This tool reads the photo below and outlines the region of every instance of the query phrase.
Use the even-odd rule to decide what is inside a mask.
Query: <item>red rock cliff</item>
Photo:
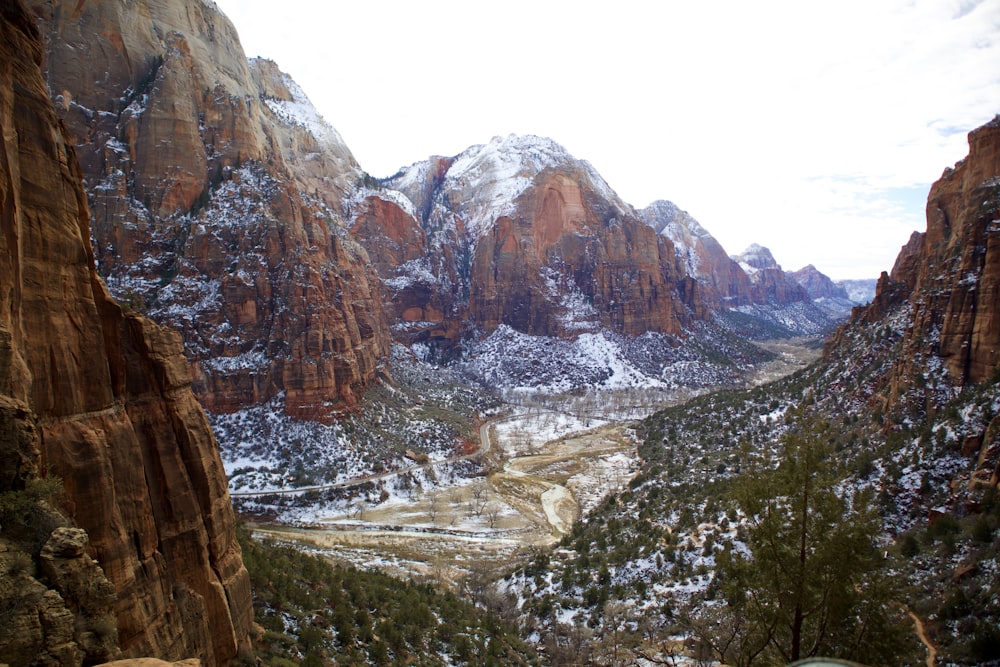
[[[232,24],[211,3],[150,0],[122,3],[115,0],[29,0],[46,35],[46,69],[51,94],[80,154],[93,212],[93,233],[98,266],[115,296],[184,333],[186,353],[195,366],[195,390],[210,411],[228,411],[284,395],[286,413],[321,420],[356,403],[388,354],[389,335],[377,277],[364,250],[350,237],[343,224],[341,202],[363,173],[337,133],[315,113],[302,90],[272,62],[246,59]]]
[[[64,478],[67,515],[90,535],[89,550],[115,587],[119,642],[126,656],[154,655],[170,659],[200,657],[208,666],[228,663],[247,639],[252,615],[249,581],[235,537],[233,515],[217,447],[204,414],[192,392],[190,368],[183,356],[180,336],[134,313],[125,313],[109,295],[97,273],[90,244],[89,214],[76,155],[55,115],[40,69],[43,47],[35,25],[18,1],[3,3],[0,48],[0,214],[0,342],[0,393],[4,404],[17,406],[23,422],[36,424],[40,457],[32,462],[32,448],[20,448],[17,476],[42,469]]]
[[[626,335],[638,336],[647,331],[678,333],[686,314],[678,293],[678,283],[685,278],[675,259],[672,244],[659,238],[653,230],[633,216],[604,219],[587,200],[595,198],[579,175],[560,170],[541,172],[534,185],[521,197],[513,214],[498,219],[491,231],[477,244],[472,266],[469,308],[472,317],[488,332],[503,324],[534,335],[565,335],[589,320]]]
[[[407,340],[453,341],[460,335],[489,333],[502,324],[527,334],[570,337],[604,328],[634,337],[645,332],[679,333],[687,320],[708,313],[701,289],[676,256],[673,243],[642,222],[635,210],[620,199],[588,163],[575,159],[553,141],[534,136],[495,137],[488,145],[474,146],[454,158],[433,158],[400,171],[385,183],[407,196],[412,204],[404,226],[382,206],[382,214],[358,216],[358,237],[373,255],[389,245],[400,246],[398,229],[421,241],[406,248],[425,247],[423,258],[406,260],[392,252],[387,283],[404,317],[395,333]]]
[[[915,233],[901,251],[891,273],[883,273],[879,281],[875,301],[866,308],[855,309],[854,320],[876,322],[901,303],[909,302],[912,313],[890,383],[890,402],[895,400],[925,372],[926,358],[938,358],[953,386],[982,382],[992,377],[1000,366],[1000,122],[999,118],[969,133],[969,156],[944,173],[931,189],[926,207],[927,227],[925,233]]]

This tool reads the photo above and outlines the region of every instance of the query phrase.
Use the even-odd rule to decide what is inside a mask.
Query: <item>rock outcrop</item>
[[[1000,361],[1000,256],[1000,116],[993,122],[969,133],[969,157],[943,175],[930,191],[927,208],[928,222],[921,265],[926,269],[916,280],[918,290],[929,291],[937,271],[944,283],[932,287],[947,287],[948,296],[941,322],[940,353],[950,374],[961,384],[986,380],[994,374]],[[935,324],[933,315],[925,311],[915,316],[915,328],[925,329]]]
[[[738,262],[749,277],[752,285],[752,302],[756,304],[770,304],[785,305],[800,302],[807,302],[811,300],[805,288],[784,271],[767,248],[757,244],[753,244],[740,254],[731,258]]]
[[[211,411],[228,411],[282,396],[289,415],[323,420],[356,404],[388,353],[389,335],[378,282],[367,255],[343,226],[342,202],[365,176],[339,135],[315,112],[302,90],[270,60],[247,60],[233,26],[211,2],[29,0],[46,37],[46,67],[50,92],[79,152],[93,212],[93,235],[98,266],[116,298],[183,332],[188,357],[195,365],[195,391]]]
[[[688,275],[692,276],[702,285],[705,297],[713,309],[738,307],[753,304],[754,294],[750,279],[738,262],[729,256],[715,238],[690,215],[669,201],[660,200],[639,211],[641,218],[659,234],[671,240],[679,257],[684,261]]]
[[[373,256],[386,250],[382,272],[402,320],[396,333],[404,339],[449,343],[462,334],[491,332],[502,324],[526,334],[569,337],[603,328],[631,336],[646,332],[679,333],[687,320],[707,314],[698,284],[688,276],[669,239],[657,236],[608,186],[588,163],[577,160],[551,140],[511,135],[472,148],[453,158],[434,158],[408,167],[382,184],[407,196],[409,206],[380,205],[382,215],[371,216],[372,203],[361,209],[352,230]],[[391,243],[411,253],[402,255],[386,245]]]
[[[921,372],[918,360],[930,355],[938,358],[954,386],[981,382],[992,377],[1000,365],[1000,251],[1000,143],[1000,121],[999,117],[969,133],[969,156],[947,170],[932,187],[928,197],[926,232],[913,234],[898,256],[891,273],[882,273],[872,305],[855,311],[854,318],[864,321],[877,321],[906,300],[911,304],[912,312],[894,374],[892,397],[899,397]]]
[[[119,306],[108,293],[95,268],[90,241],[90,216],[75,151],[55,114],[41,71],[43,45],[34,19],[18,1],[3,3],[0,48],[0,284],[0,427],[9,437],[0,441],[4,491],[22,491],[40,473],[59,476],[64,484],[63,508],[70,521],[90,536],[85,552],[97,562],[111,585],[118,643],[125,656],[153,655],[172,660],[198,657],[207,665],[225,665],[248,639],[252,613],[248,575],[242,563],[224,471],[205,415],[191,390],[191,376],[179,335]],[[83,537],[71,531],[39,556],[47,579],[61,584],[64,592],[41,593],[42,598],[64,597],[63,607],[71,608],[75,568],[62,566],[82,558]],[[81,644],[70,636],[62,644]]]
[[[463,318],[464,310],[455,290],[448,288],[459,283],[454,251],[458,243],[457,237],[432,247],[428,243],[427,235],[420,224],[412,202],[398,193],[382,189],[375,193],[364,194],[352,208],[351,236],[367,250],[387,292],[387,304],[391,309],[389,320],[394,323],[394,334],[404,343],[439,341],[451,346],[457,342],[464,331]]]

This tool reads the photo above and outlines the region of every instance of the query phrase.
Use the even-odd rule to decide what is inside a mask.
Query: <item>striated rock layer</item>
[[[898,386],[895,395],[913,378],[911,363],[915,357],[928,352],[940,359],[953,384],[959,386],[989,380],[1000,365],[1000,249],[1000,122],[999,118],[969,133],[969,156],[945,172],[932,187],[927,201],[927,230],[922,233],[915,233],[901,251],[891,273],[881,275],[873,304],[866,309],[858,309],[854,317],[872,322],[907,299],[912,307],[911,325],[907,329],[894,381]],[[932,343],[932,350],[924,350],[928,342]]]
[[[632,207],[621,201],[589,164],[574,158],[552,141],[538,137],[510,135],[476,146],[453,158],[434,158],[408,167],[382,183],[388,189],[374,192],[352,212],[352,233],[378,261],[399,321],[394,334],[404,341],[448,345],[465,335],[488,334],[503,324],[526,334],[567,337],[604,328],[631,336],[649,331],[677,334],[689,320],[707,315],[699,284],[687,274],[670,241],[642,222]]]
[[[39,470],[60,476],[65,483],[65,510],[74,523],[89,533],[88,552],[100,565],[114,589],[119,644],[126,656],[153,655],[172,660],[198,656],[206,665],[226,664],[247,640],[252,617],[249,580],[240,555],[224,471],[204,413],[191,390],[192,377],[178,335],[137,314],[126,312],[110,297],[96,271],[90,243],[89,214],[76,155],[56,118],[40,69],[43,47],[35,23],[18,2],[3,3],[0,48],[0,213],[0,285],[0,401],[4,406],[3,429],[15,437],[3,440],[4,490],[20,488]]]
[[[688,274],[696,278],[703,287],[705,298],[713,310],[751,305],[755,296],[750,278],[737,261],[730,257],[716,239],[689,214],[670,201],[660,200],[639,211],[641,218],[659,234],[671,240],[685,264]]]
[[[271,61],[246,59],[233,25],[211,3],[176,0],[88,0],[29,0],[46,37],[46,70],[51,95],[79,153],[91,201],[96,260],[115,297],[182,331],[188,356],[195,366],[195,390],[209,410],[225,412],[283,395],[288,414],[322,420],[356,403],[388,354],[389,336],[378,280],[367,254],[343,226],[342,202],[364,175],[339,135],[318,116],[300,88]]]

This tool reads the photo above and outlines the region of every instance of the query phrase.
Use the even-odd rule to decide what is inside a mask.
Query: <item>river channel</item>
[[[437,479],[434,464],[419,466],[428,483],[404,493],[393,493],[377,504],[363,504],[319,515],[309,528],[259,525],[253,529],[258,536],[290,541],[320,552],[337,561],[366,569],[377,568],[393,574],[425,577],[444,583],[458,582],[473,573],[491,577],[538,551],[552,548],[580,517],[595,507],[603,498],[625,487],[639,466],[636,437],[632,430],[636,416],[689,399],[691,392],[655,396],[648,406],[637,401],[634,393],[616,397],[610,392],[600,400],[601,410],[581,412],[578,399],[512,406],[513,413],[482,425],[479,436],[483,474],[472,477]],[[777,378],[810,362],[818,352],[793,342],[774,348],[779,359],[758,371],[754,384]],[[618,410],[606,409],[617,402]]]

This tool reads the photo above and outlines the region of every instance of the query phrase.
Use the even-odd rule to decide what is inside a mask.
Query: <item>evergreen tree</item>
[[[874,545],[880,526],[873,494],[840,484],[830,444],[824,437],[826,425],[808,417],[784,436],[777,466],[746,457],[746,472],[736,486],[735,499],[746,518],[745,541],[746,549],[727,550],[718,556],[718,577],[727,603],[714,623],[718,633],[710,639],[721,659],[731,664],[785,664],[802,658],[820,656],[853,659],[872,665],[893,663],[901,646],[900,624],[892,621],[902,608],[891,603],[891,589],[883,574],[883,558]]]

